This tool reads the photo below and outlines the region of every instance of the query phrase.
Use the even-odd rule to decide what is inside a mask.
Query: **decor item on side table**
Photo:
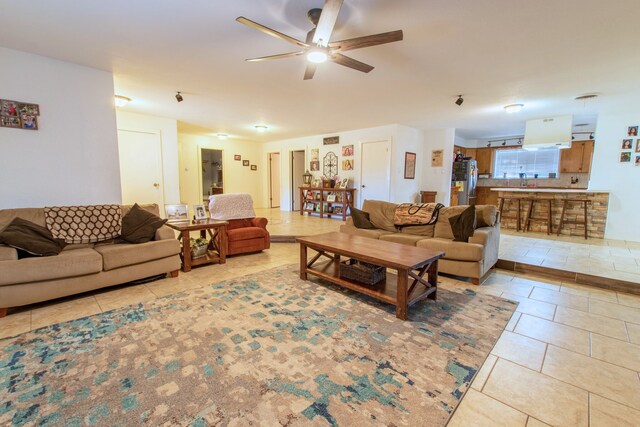
[[[248,425],[277,425],[292,420],[294,425],[383,425],[444,427],[514,312],[516,303],[444,283],[439,289],[437,301],[422,301],[412,306],[410,323],[394,319],[391,306],[313,278],[315,282],[299,280],[295,266],[290,265],[223,281],[215,282],[147,302],[43,328],[3,340],[0,364],[5,370],[20,370],[0,383],[0,393],[7,402],[0,417],[16,425],[44,425],[53,419],[79,425],[86,419],[100,425]]]
[[[169,223],[185,221],[189,221],[189,217],[188,206],[187,204],[165,204],[165,213]]]

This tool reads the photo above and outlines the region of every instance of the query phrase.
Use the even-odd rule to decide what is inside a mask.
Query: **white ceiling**
[[[396,123],[425,129],[455,126],[459,135],[474,139],[523,133],[525,119],[558,114],[575,114],[574,122],[593,121],[599,111],[635,106],[640,98],[640,0],[395,0],[345,0],[332,40],[349,38],[400,29],[404,30],[404,41],[350,52],[352,57],[377,67],[368,75],[331,63],[321,64],[313,80],[303,81],[304,57],[257,63],[245,63],[245,58],[295,51],[296,47],[234,21],[241,15],[302,40],[311,26],[305,15],[308,9],[322,6],[323,0],[195,0],[185,1],[135,0],[86,1],[66,0],[0,0],[0,45],[114,72],[116,93],[135,99],[126,110],[179,119],[182,131],[223,132],[242,139],[268,141]],[[506,115],[503,105],[523,102],[527,107],[518,114]],[[573,97],[593,91],[602,95],[594,102],[577,102]],[[269,125],[269,132],[258,135],[252,127],[259,122]],[[460,108],[453,103],[460,92],[466,100]],[[173,96],[180,89],[186,100],[178,104]]]

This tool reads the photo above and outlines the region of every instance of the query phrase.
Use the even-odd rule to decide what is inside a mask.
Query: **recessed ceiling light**
[[[524,104],[511,104],[504,107],[504,108],[507,113],[516,113],[522,110],[524,106]]]
[[[254,125],[255,129],[259,132],[264,132],[269,128],[265,125]]]
[[[128,103],[132,101],[132,99],[124,96],[116,95],[114,97],[115,106],[119,108],[122,107],[126,106]]]
[[[228,139],[229,136],[227,134],[221,133],[216,134],[217,138],[223,140]]]

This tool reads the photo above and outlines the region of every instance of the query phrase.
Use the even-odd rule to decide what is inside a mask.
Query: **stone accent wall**
[[[526,215],[529,208],[531,199],[545,200],[552,199],[552,233],[557,234],[564,199],[586,199],[590,201],[587,207],[588,224],[587,226],[589,238],[604,238],[609,197],[609,193],[603,192],[593,193],[589,192],[579,193],[546,192],[504,191],[499,191],[499,197],[517,197],[521,198],[520,220],[522,229],[524,229]],[[574,202],[568,204],[565,214],[565,220],[572,221],[583,219],[583,203]],[[579,224],[564,224],[560,235],[573,236],[584,236],[584,227]],[[536,202],[531,216],[537,218],[547,218],[547,202]],[[517,206],[516,201],[505,201],[503,212],[503,216],[516,216]],[[547,222],[540,221],[531,221],[530,231],[547,233]],[[517,219],[513,218],[501,219],[501,228],[516,230]]]

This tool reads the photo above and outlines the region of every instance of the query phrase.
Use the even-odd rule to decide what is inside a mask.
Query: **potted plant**
[[[208,242],[206,238],[200,237],[195,239],[190,237],[190,242],[191,258],[193,259],[205,256],[207,251],[208,246]]]

